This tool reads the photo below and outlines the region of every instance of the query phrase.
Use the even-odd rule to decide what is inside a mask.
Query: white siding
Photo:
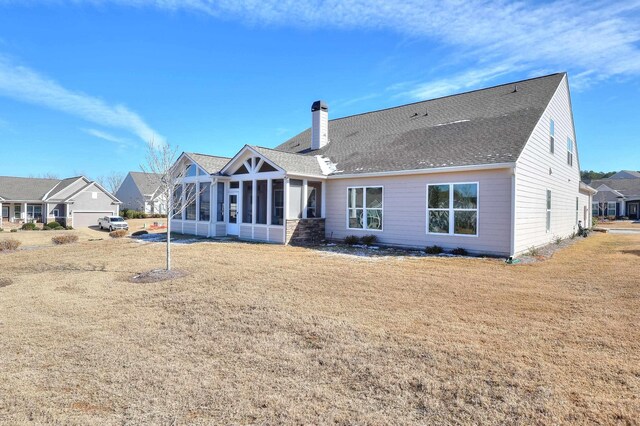
[[[267,226],[254,226],[254,231],[253,239],[256,240],[263,241],[267,241]]]
[[[472,252],[502,255],[508,255],[510,250],[511,220],[511,173],[509,169],[483,171],[429,174],[345,179],[331,179],[327,181],[326,220],[326,238],[339,240],[348,235],[359,235],[374,234],[382,244],[420,248],[436,244],[448,249],[462,247]],[[463,236],[435,235],[426,233],[426,218],[427,184],[452,183],[458,182],[479,182],[479,220],[477,236]],[[347,188],[351,186],[383,186],[383,231],[346,229]]]
[[[517,162],[516,171],[515,238],[515,254],[522,253],[529,248],[549,244],[556,236],[565,238],[577,230],[575,219],[575,199],[579,194],[580,173],[577,148],[574,148],[573,166],[567,165],[567,136],[576,142],[567,81],[566,76],[561,83],[538,123]],[[551,230],[546,232],[546,190],[551,190]],[[549,143],[549,122],[551,118],[555,123],[555,152],[550,154]]]

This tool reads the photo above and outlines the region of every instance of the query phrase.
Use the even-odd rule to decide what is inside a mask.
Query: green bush
[[[57,245],[68,244],[73,243],[78,241],[78,236],[76,235],[59,235],[52,238],[52,242]]]
[[[344,243],[348,245],[353,245],[358,244],[360,240],[358,236],[352,235],[348,235],[350,236],[346,236],[344,240]]]
[[[437,245],[432,245],[434,246],[428,246],[425,248],[425,252],[428,254],[434,254],[432,255],[439,254],[440,254],[444,252],[443,248]]]
[[[144,230],[142,230],[134,232],[130,235],[135,236],[139,236],[148,234],[148,231]]]
[[[14,229],[16,228],[12,229],[11,228],[10,232],[14,232],[17,233],[18,231],[18,229]]]
[[[12,239],[8,239],[6,240],[0,241],[0,251],[10,251],[17,250],[17,249],[21,244],[21,242],[17,240]]]
[[[73,230],[73,227],[71,226],[66,226],[66,229],[69,230]]]
[[[63,228],[61,224],[55,221],[51,222],[49,222],[44,226],[50,229],[58,229]]]
[[[453,249],[451,252],[452,254],[460,256],[464,256],[468,255],[468,251],[465,249],[461,247],[460,247]]]
[[[36,230],[37,228],[36,224],[34,223],[24,223],[21,228],[23,230]]]
[[[377,241],[377,236],[375,235],[365,235],[360,238],[361,243],[367,246],[370,246],[376,243]]]
[[[120,212],[122,217],[129,219],[134,219],[145,218],[145,213],[141,211],[138,211],[129,209],[125,209]]]

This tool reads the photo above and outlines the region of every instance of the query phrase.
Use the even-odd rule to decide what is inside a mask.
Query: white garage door
[[[99,218],[106,216],[111,216],[115,214],[111,211],[106,211],[102,212],[73,212],[73,227],[76,228],[86,227],[93,226],[97,226]]]

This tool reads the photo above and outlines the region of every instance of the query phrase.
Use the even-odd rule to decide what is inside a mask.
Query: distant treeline
[[[617,171],[605,172],[599,172],[591,170],[582,170],[581,173],[581,180],[587,182],[593,180],[607,178],[617,173]]]

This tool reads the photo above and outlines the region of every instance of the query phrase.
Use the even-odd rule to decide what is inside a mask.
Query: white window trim
[[[453,182],[449,183],[428,183],[426,186],[426,235],[463,237],[476,238],[479,236],[480,226],[480,187],[479,182]],[[475,184],[477,189],[476,192],[476,209],[453,209],[453,185],[463,185],[465,184]],[[462,211],[476,211],[476,234],[457,234],[454,232],[455,226],[454,222],[455,210]],[[449,208],[437,208],[431,209],[429,207],[429,186],[438,186],[441,185],[449,185]],[[449,211],[449,232],[445,233],[429,232],[429,210],[438,211]]]
[[[383,232],[384,228],[384,217],[385,219],[384,204],[385,191],[383,185],[373,185],[369,186],[351,186],[347,187],[346,208],[346,229],[351,230],[360,231]],[[367,219],[366,194],[366,189],[376,189],[378,188],[382,189],[382,208],[372,208],[371,210],[382,210],[382,218],[381,229],[372,229],[367,227]],[[362,228],[351,228],[349,225],[349,209],[350,211],[349,202],[349,193],[351,189],[363,189],[363,226]],[[358,208],[354,208],[355,210],[360,209]]]
[[[552,195],[551,190],[547,189],[545,193],[545,223],[546,233],[550,233],[551,231],[551,219],[552,205],[553,207],[552,200]],[[547,217],[549,218],[547,221]]]

